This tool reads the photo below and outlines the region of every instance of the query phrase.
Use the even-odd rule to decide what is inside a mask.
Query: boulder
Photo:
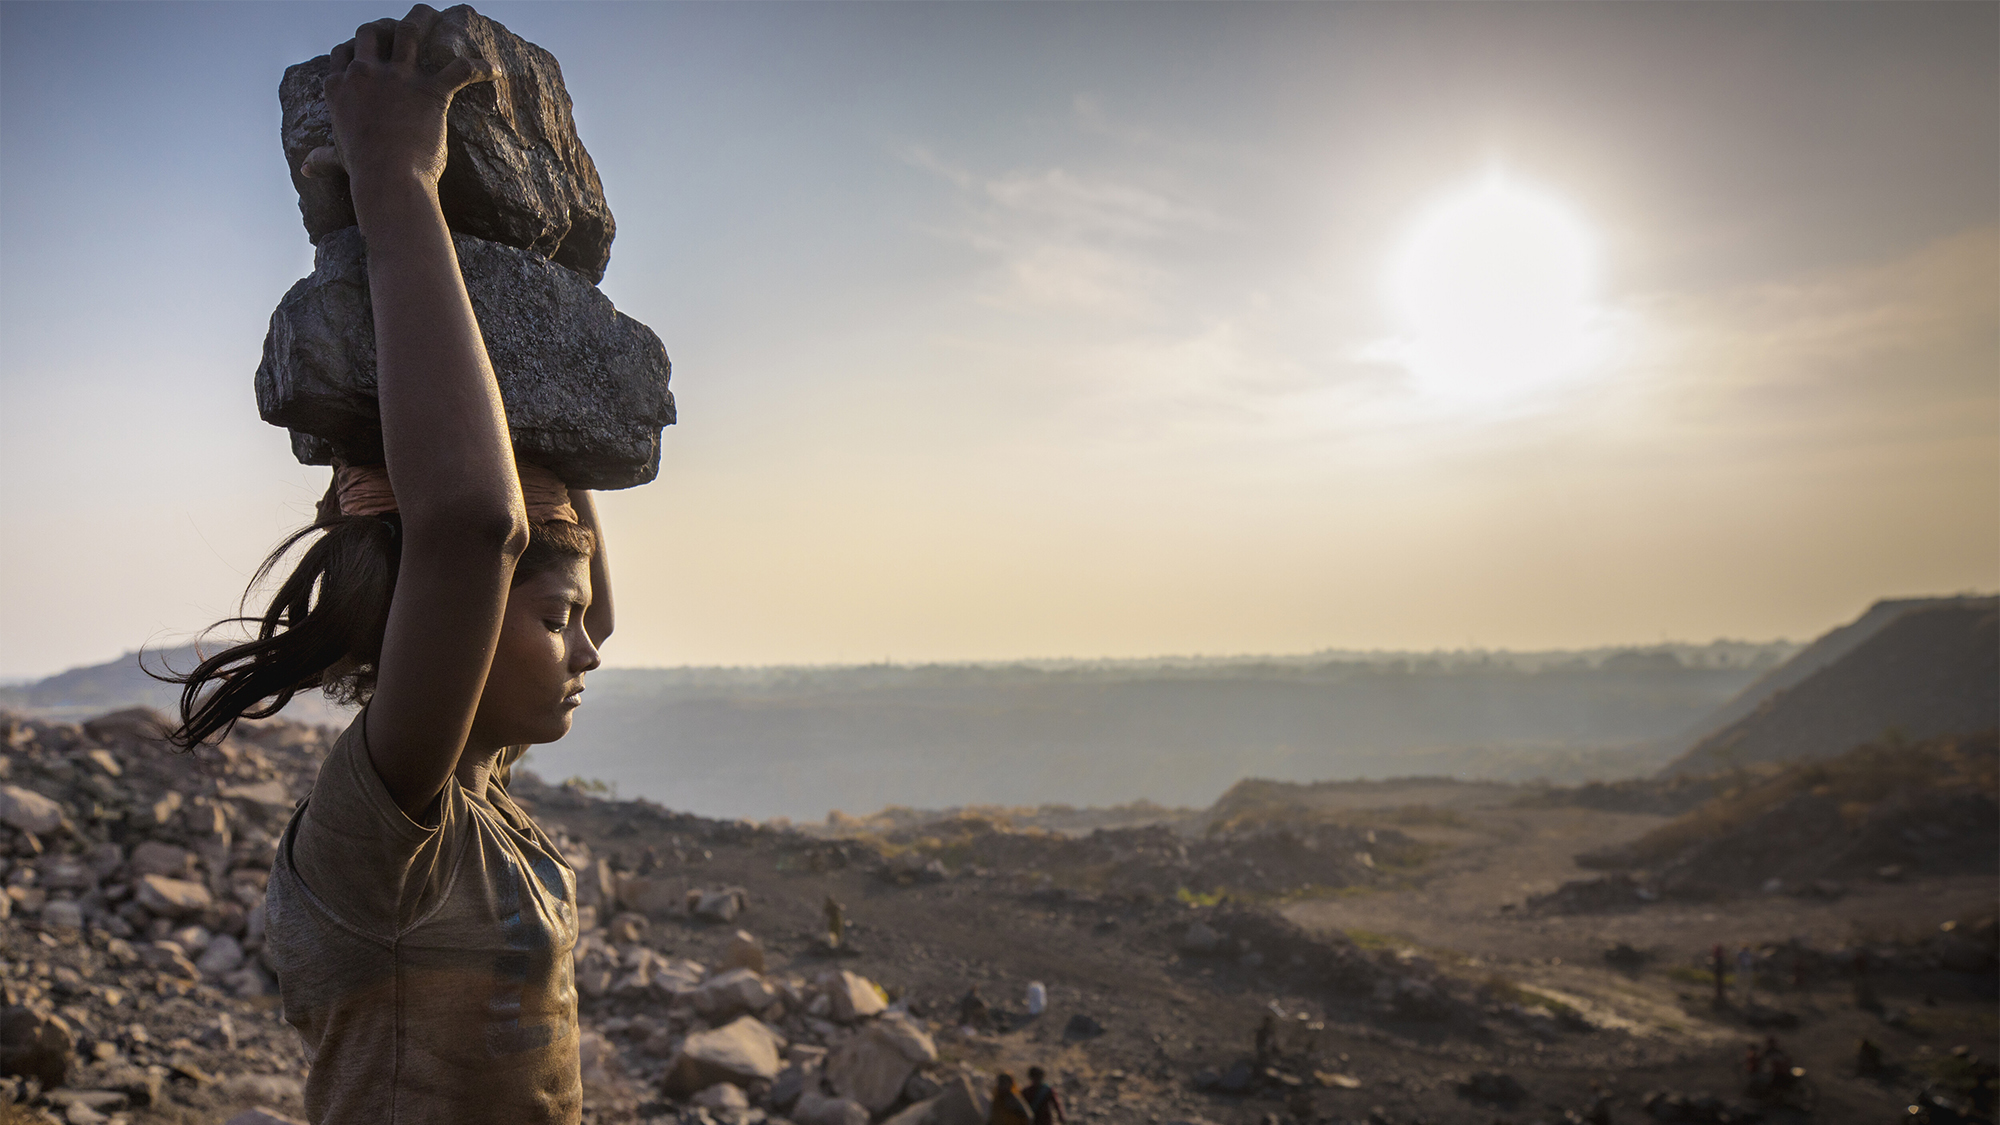
[[[649,934],[650,922],[646,915],[636,912],[628,911],[620,913],[613,918],[607,928],[609,938],[612,942],[622,944],[643,942]]]
[[[929,1125],[986,1125],[991,1111],[990,1095],[967,1074],[960,1072],[943,1081],[944,1092],[930,1103]]]
[[[667,912],[681,907],[683,893],[681,888],[666,879],[650,876],[628,875],[616,878],[616,904],[627,911],[649,915]]]
[[[692,1032],[683,1040],[679,1051],[668,1065],[662,1087],[672,1096],[685,1097],[721,1081],[744,1085],[757,1080],[770,1081],[780,1071],[779,1048],[785,1041],[778,1033],[751,1016],[744,1016],[719,1028]]]
[[[831,1001],[830,1015],[838,1022],[849,1023],[872,1016],[886,1009],[888,1003],[872,982],[850,971],[843,970],[836,973],[825,974],[820,979],[821,990]]]
[[[0,821],[20,832],[31,833],[39,836],[51,834],[65,825],[66,819],[62,806],[52,799],[32,790],[12,785],[0,785]]]
[[[43,1014],[25,1006],[13,1005],[0,1012],[0,1074],[36,1078],[46,1090],[63,1086],[74,1055],[75,1045],[74,1034],[66,1021],[54,1014]]]
[[[149,840],[138,845],[133,851],[129,862],[132,874],[136,877],[155,875],[178,879],[187,877],[194,869],[195,857],[191,851],[168,843]]]
[[[810,1088],[803,1092],[792,1108],[790,1119],[800,1125],[868,1125],[871,1116],[867,1108],[851,1099],[828,1095],[816,1089]]]
[[[84,732],[95,741],[111,744],[123,744],[162,741],[174,724],[159,712],[149,707],[131,707],[110,712],[85,721],[82,725]]]
[[[793,1060],[786,1065],[774,1079],[767,1099],[770,1105],[781,1112],[789,1110],[807,1088],[816,1087],[821,1074],[818,1064]]]
[[[146,909],[156,915],[173,918],[181,918],[199,914],[211,906],[212,900],[206,887],[199,883],[156,875],[145,875],[138,879],[135,888],[135,899]]]
[[[725,947],[721,964],[724,969],[748,969],[759,974],[766,972],[766,959],[763,945],[757,938],[746,931],[736,930]]]
[[[745,967],[724,972],[704,982],[692,992],[691,999],[696,1011],[711,1020],[724,1019],[738,1014],[762,1012],[778,999],[779,992],[758,973]]]
[[[77,902],[67,899],[54,899],[45,903],[39,914],[40,920],[45,928],[56,929],[81,930],[84,923],[84,916],[81,908]]]
[[[936,1107],[933,1099],[925,1099],[911,1102],[902,1109],[885,1119],[882,1125],[931,1125],[932,1115]]]
[[[241,945],[231,936],[224,934],[213,938],[195,963],[205,978],[219,978],[240,968],[244,963],[245,955]]]
[[[690,915],[709,921],[730,922],[747,907],[747,893],[742,887],[703,888],[689,891],[685,897],[686,909]]]
[[[283,780],[272,778],[260,782],[237,785],[224,785],[217,794],[223,799],[236,801],[261,814],[272,823],[282,825],[294,810],[294,803]]]
[[[711,1086],[696,1093],[689,1100],[691,1104],[713,1110],[747,1110],[750,1104],[748,1097],[741,1088],[733,1084],[725,1082]]]
[[[551,54],[463,4],[446,10],[420,49],[419,67],[434,74],[458,55],[486,61],[495,71],[495,81],[472,84],[454,96],[447,122],[447,163],[439,185],[440,204],[452,229],[528,250],[578,272],[595,284],[603,275],[616,229],[596,169],[579,138],[558,62]],[[280,84],[283,147],[308,235],[315,242],[356,222],[346,182],[341,176],[304,178],[299,172],[311,150],[332,143],[331,121],[322,94],[330,60],[323,56],[288,68]]]
[[[835,1092],[863,1104],[871,1113],[881,1113],[900,1100],[905,1086],[920,1065],[936,1060],[938,1052],[930,1036],[905,1014],[895,1011],[863,1025],[859,1032],[835,1048],[826,1059],[826,1074]]]
[[[38,865],[36,885],[48,891],[67,890],[85,890],[93,888],[98,880],[85,859],[74,856],[52,856],[46,858]]]
[[[183,947],[169,940],[162,940],[138,948],[139,961],[148,968],[167,976],[191,981],[200,979],[200,972],[187,957]]]
[[[675,420],[667,354],[655,333],[621,313],[588,280],[526,251],[462,234],[454,234],[459,263],[503,399],[515,450],[522,459],[540,464],[575,488],[616,489],[647,483],[658,473],[660,429]],[[382,462],[375,346],[363,238],[352,226],[324,237],[316,247],[314,272],[291,288],[272,315],[254,386],[262,418],[292,431],[294,455],[304,464]]]

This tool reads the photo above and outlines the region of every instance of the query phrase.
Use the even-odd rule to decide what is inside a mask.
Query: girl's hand
[[[416,64],[420,46],[440,16],[429,5],[417,4],[402,21],[384,19],[358,27],[355,38],[333,49],[324,89],[333,125],[335,145],[313,150],[301,171],[309,176],[330,174],[334,169],[345,169],[359,208],[363,195],[373,188],[414,182],[434,192],[446,162],[446,113],[454,95],[467,85],[494,77],[489,64],[460,56],[435,75],[424,75]]]

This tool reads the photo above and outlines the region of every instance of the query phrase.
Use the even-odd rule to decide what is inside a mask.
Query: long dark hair
[[[261,564],[249,584],[253,591],[303,544],[303,554],[261,615],[229,617],[212,628],[256,623],[256,638],[222,649],[186,673],[164,672],[155,677],[181,685],[180,723],[167,737],[171,743],[187,750],[229,730],[239,718],[264,718],[277,713],[300,692],[319,688],[338,703],[362,703],[372,693],[398,570],[402,535],[399,515],[345,516],[323,510],[316,522],[286,538]],[[571,560],[590,558],[596,543],[591,531],[567,520],[547,520],[530,524],[530,540],[513,573],[513,586]]]

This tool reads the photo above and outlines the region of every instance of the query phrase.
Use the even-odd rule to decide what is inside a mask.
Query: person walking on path
[[[1712,947],[1712,969],[1714,981],[1714,991],[1713,1006],[1719,1008],[1724,1007],[1728,1001],[1726,992],[1728,976],[1726,957],[1723,944],[1718,942]]]
[[[240,717],[271,715],[300,692],[320,689],[361,706],[284,830],[269,881],[265,950],[279,978],[284,1017],[300,1030],[309,1065],[304,1112],[314,1125],[402,1122],[573,1124],[582,1116],[579,1040],[572,958],[579,923],[574,872],[554,842],[508,794],[500,777],[528,746],[563,738],[613,622],[602,539],[590,497],[514,456],[502,401],[439,201],[448,108],[459,89],[492,78],[491,66],[461,57],[431,75],[417,61],[440,13],[420,3],[403,19],[367,23],[331,52],[324,90],[335,143],[308,156],[304,175],[342,177],[366,244],[384,464],[338,465],[314,523],[279,546],[256,576],[272,574],[296,546],[304,550],[247,641],[210,655],[185,676],[174,742],[187,749],[226,735]]]
[[[1033,1117],[1027,1105],[1016,1091],[1015,1080],[1011,1074],[1003,1072],[997,1076],[993,1093],[988,1125],[1033,1125]]]
[[[1032,1125],[1066,1125],[1066,1114],[1061,1100],[1055,1089],[1047,1083],[1044,1069],[1034,1065],[1027,1070],[1029,1085],[1022,1090],[1022,1097],[1034,1117]]]

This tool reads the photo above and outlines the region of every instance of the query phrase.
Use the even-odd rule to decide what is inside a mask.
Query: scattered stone
[[[616,904],[626,911],[646,915],[661,914],[681,908],[684,902],[683,890],[671,881],[654,876],[626,875],[616,879]]]
[[[962,1071],[943,1079],[944,1092],[931,1102],[932,1108],[929,1118],[929,1125],[985,1125],[990,1115],[990,1095]]]
[[[724,1082],[706,1088],[696,1093],[689,1099],[690,1103],[707,1109],[728,1111],[748,1109],[750,1104],[748,1097],[741,1088],[733,1084]]]
[[[68,1023],[58,1015],[42,1013],[23,1005],[10,1005],[0,1012],[0,1073],[36,1079],[45,1089],[64,1086],[74,1056],[75,1036]]]
[[[139,904],[157,915],[173,918],[182,918],[197,915],[212,906],[212,899],[206,887],[199,883],[156,875],[147,875],[138,878],[135,889],[135,897]]]
[[[650,927],[650,921],[645,914],[627,910],[616,915],[607,928],[608,940],[618,944],[632,944],[641,943],[646,940]]]
[[[1099,1037],[1105,1033],[1105,1028],[1098,1020],[1084,1013],[1074,1013],[1064,1026],[1063,1036],[1065,1040],[1072,1041]]]
[[[616,489],[647,483],[657,474],[660,430],[675,419],[666,351],[652,330],[622,314],[588,280],[524,250],[455,233],[459,263],[503,399],[514,447],[521,458],[545,466],[573,488]],[[293,454],[304,464],[376,464],[382,461],[375,347],[363,240],[357,228],[347,227],[319,241],[314,272],[291,288],[272,316],[255,384],[261,417],[293,432]]]
[[[0,822],[18,831],[39,836],[52,834],[66,825],[66,817],[59,803],[37,792],[14,785],[0,785]]]
[[[676,1057],[670,1062],[663,1086],[671,1096],[686,1096],[720,1082],[746,1084],[753,1081],[774,1079],[781,1068],[777,1051],[784,1038],[752,1016],[743,1016],[720,1028],[693,1032],[686,1036]]]
[[[868,1125],[870,1114],[867,1108],[850,1099],[828,1095],[810,1088],[803,1092],[792,1108],[791,1119],[799,1125]]]
[[[904,1087],[903,1096],[905,1100],[912,1103],[928,1101],[944,1093],[944,1087],[936,1080],[919,1070],[911,1075]]]
[[[1475,1072],[1466,1080],[1455,1084],[1459,1095],[1468,1099],[1496,1104],[1505,1107],[1514,1106],[1527,1097],[1527,1092],[1516,1079],[1505,1073],[1490,1071]]]
[[[112,1090],[59,1088],[46,1091],[43,1096],[50,1105],[67,1110],[72,1106],[81,1105],[99,1114],[110,1113],[127,1108],[129,1099],[123,1092]]]
[[[830,1001],[830,1014],[836,1022],[851,1023],[880,1013],[887,1008],[887,1001],[872,982],[850,971],[843,970],[822,975],[820,985]]]
[[[228,1119],[225,1125],[305,1125],[305,1123],[294,1118],[282,1115],[262,1107],[256,1107],[242,1112]]]
[[[835,1092],[859,1102],[875,1115],[887,1110],[902,1097],[904,1088],[919,1066],[936,1060],[938,1051],[932,1039],[914,1020],[900,1012],[890,1012],[863,1025],[858,1033],[835,1048],[826,1059],[826,1074]]]
[[[711,978],[692,991],[691,1000],[696,1010],[711,1020],[725,1019],[741,1013],[761,1013],[778,998],[778,991],[756,972],[746,968],[730,970]]]
[[[763,945],[757,938],[746,931],[738,929],[732,936],[725,949],[722,959],[722,967],[726,969],[748,969],[759,974],[766,972],[766,959]]]
[[[730,922],[747,907],[747,892],[740,886],[689,891],[685,897],[686,911],[694,917],[708,921],[721,922]]]
[[[84,919],[82,909],[76,901],[65,899],[57,899],[46,902],[40,912],[40,918],[44,927],[55,930],[79,931],[83,927]]]
[[[126,1065],[113,1068],[105,1073],[101,1084],[106,1088],[116,1090],[126,1095],[130,1104],[138,1108],[159,1104],[164,1077],[163,1072],[157,1069],[146,1069],[135,1066]]]

